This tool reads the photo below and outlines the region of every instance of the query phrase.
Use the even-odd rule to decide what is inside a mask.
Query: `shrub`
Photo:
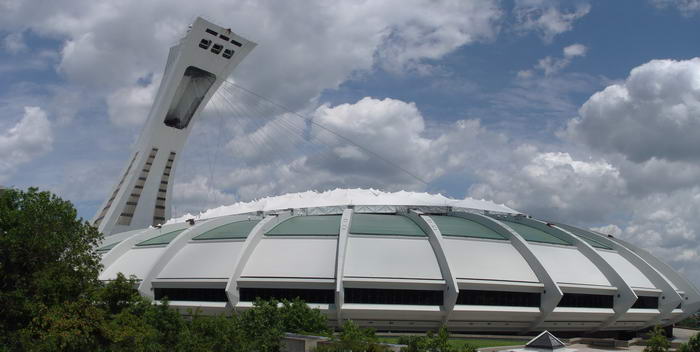
[[[644,348],[644,352],[667,352],[670,346],[670,343],[664,334],[663,330],[660,326],[656,326],[652,331],[650,337],[647,341],[646,347]]]

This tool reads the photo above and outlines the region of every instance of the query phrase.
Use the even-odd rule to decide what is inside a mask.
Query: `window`
[[[168,300],[173,301],[192,301],[215,302],[227,302],[228,300],[224,289],[202,288],[154,288],[154,298],[157,300],[161,300],[167,297]]]
[[[457,300],[457,304],[462,305],[473,305],[496,306],[509,306],[532,307],[540,307],[540,293],[526,292],[491,291],[477,290],[460,290]]]
[[[208,49],[211,44],[211,40],[205,39],[201,39],[200,44],[199,42],[199,47],[204,49]]]
[[[565,293],[562,298],[558,305],[560,307],[571,307],[594,308],[613,308],[613,296],[611,295],[578,294],[569,293]]]
[[[165,118],[164,123],[168,126],[179,129],[183,129],[187,127],[193,116],[216,79],[215,75],[190,65],[186,70],[182,79],[179,84]]]
[[[356,288],[345,288],[345,303],[383,304],[416,305],[443,305],[443,291],[427,290],[413,290],[391,289],[378,289]]]
[[[658,307],[658,303],[659,299],[658,297],[648,296],[639,296],[637,300],[631,308],[646,309],[657,309]]]
[[[273,299],[282,300],[282,299],[291,300],[298,298],[308,303],[326,303],[331,304],[335,302],[335,291],[327,289],[297,289],[275,288],[240,288],[240,300],[246,302],[250,302],[254,301],[258,298],[265,300]]]
[[[229,59],[233,56],[234,51],[230,49],[225,49],[223,54],[222,55],[224,58]]]
[[[222,34],[220,34],[219,37],[225,41],[229,41],[230,38],[229,37]]]
[[[231,42],[233,44],[237,46],[237,47],[241,47],[242,45],[241,43],[237,41],[232,39]]]
[[[218,34],[217,32],[208,28],[207,27],[206,32],[212,35],[217,36]]]
[[[214,44],[211,49],[211,52],[215,54],[219,54],[223,48],[224,47],[220,44]]]

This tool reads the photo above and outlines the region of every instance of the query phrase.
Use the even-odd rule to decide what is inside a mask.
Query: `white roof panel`
[[[165,249],[165,247],[153,247],[149,248],[139,248],[131,249],[125,253],[101,273],[99,279],[102,280],[111,280],[116,278],[118,272],[122,272],[127,278],[131,275],[135,275],[138,279],[144,279],[148,272],[153,266]]]
[[[229,279],[233,272],[234,266],[240,254],[244,241],[236,241],[234,242],[190,242],[175,255],[166,265],[158,276],[159,279],[176,278],[187,278],[202,279],[206,278]]]
[[[622,257],[619,253],[606,251],[598,251],[601,255],[620,275],[629,286],[643,288],[656,288],[643,273],[626,259]]]
[[[334,278],[336,267],[337,237],[321,238],[272,238],[266,237],[258,244],[242,272],[242,277],[268,277],[311,278]]]
[[[431,246],[426,238],[392,237],[353,237],[349,237],[344,270],[344,276],[349,277],[415,279],[442,279],[438,263]]]
[[[611,286],[611,284],[599,269],[575,247],[565,247],[546,245],[541,245],[530,243],[533,252],[538,258],[555,281],[559,283],[564,283],[588,285]]]
[[[444,250],[454,276],[459,279],[496,280],[531,282],[539,282],[531,268],[517,250],[508,241],[491,241],[449,238],[444,238]]]

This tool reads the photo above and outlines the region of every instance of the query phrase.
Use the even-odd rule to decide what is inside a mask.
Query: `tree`
[[[330,344],[325,344],[318,347],[316,351],[319,352],[343,352],[347,351],[360,352],[378,352],[388,350],[385,346],[379,344],[374,330],[370,328],[360,328],[357,324],[350,320],[347,320],[343,325],[341,333],[337,336],[333,337]]]
[[[644,348],[644,352],[667,352],[670,346],[670,343],[664,334],[663,328],[656,326],[652,331],[650,337],[647,341],[646,347]]]
[[[408,346],[401,351],[408,352],[476,352],[476,348],[468,344],[459,347],[450,343],[449,332],[443,325],[436,334],[430,330],[425,336],[402,336],[399,340],[399,345],[400,343]]]
[[[55,314],[60,310],[77,311],[86,303],[86,299],[99,285],[97,278],[100,269],[99,256],[93,249],[101,240],[101,234],[87,222],[77,218],[77,212],[70,202],[62,200],[48,192],[39,192],[35,187],[25,191],[6,189],[0,193],[0,344],[10,346],[17,344],[17,332],[32,325],[32,329],[38,329],[37,319]]]
[[[687,343],[681,344],[681,345],[678,350],[680,352],[700,352],[700,333],[698,333],[691,337]]]

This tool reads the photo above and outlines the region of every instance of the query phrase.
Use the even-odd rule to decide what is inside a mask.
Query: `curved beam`
[[[249,259],[257,246],[262,239],[265,233],[278,224],[292,216],[292,212],[282,212],[275,214],[270,214],[264,217],[251,231],[245,241],[235,265],[233,272],[227,283],[225,291],[228,298],[229,302],[234,309],[238,303],[240,298],[237,283]]]
[[[335,294],[336,316],[338,327],[342,326],[343,318],[342,311],[342,307],[344,303],[344,287],[343,283],[345,260],[347,250],[348,236],[351,224],[353,212],[353,209],[348,208],[343,211],[341,219],[337,248],[336,259],[336,285]]]
[[[681,307],[683,314],[675,319],[671,320],[671,324],[677,322],[697,312],[700,307],[700,293],[695,286],[680,275],[671,267],[645,250],[620,239],[611,238],[611,241],[615,241],[628,248],[637,254],[645,260],[675,285],[679,289],[685,293]]]
[[[165,267],[180,250],[184,248],[191,239],[200,234],[215,228],[232,222],[245,220],[255,216],[247,215],[232,215],[211,219],[205,222],[198,223],[181,233],[168,244],[165,250],[160,256],[139,286],[139,293],[143,296],[149,297],[153,299],[153,291],[152,282],[161,272]]]
[[[534,329],[541,325],[554,310],[563,296],[561,289],[548,272],[543,265],[532,251],[527,241],[516,232],[506,225],[495,219],[481,214],[461,212],[452,212],[448,215],[461,217],[478,223],[506,237],[525,260],[531,268],[537,277],[544,286],[544,290],[541,295],[540,311],[543,314],[522,332],[524,333]]]
[[[683,300],[673,287],[669,280],[662,275],[650,264],[636,253],[616,241],[613,241],[609,238],[587,230],[577,228],[577,230],[582,231],[594,237],[598,241],[616,250],[621,256],[627,260],[645,275],[654,286],[662,291],[658,309],[660,313],[657,317],[649,321],[645,327],[656,325],[661,323],[663,319],[668,319],[677,305]],[[555,224],[555,227],[562,229],[562,226]]]
[[[563,229],[550,226],[545,222],[525,217],[513,217],[508,220],[532,227],[554,236],[568,240],[574,244],[579,251],[599,269],[610,283],[617,288],[617,295],[614,297],[613,310],[615,314],[600,325],[596,330],[603,329],[613,324],[632,307],[638,298],[634,291],[625,281],[617,271],[601,256],[599,252],[588,243],[577,236]]]
[[[442,309],[444,310],[443,324],[446,324],[453,311],[456,304],[459,293],[459,289],[456,279],[452,273],[447,257],[444,250],[444,245],[442,235],[439,229],[433,220],[428,216],[417,210],[411,210],[405,215],[414,221],[428,236],[429,242],[437,259],[443,279],[445,280],[446,288],[443,294],[444,296]]]

